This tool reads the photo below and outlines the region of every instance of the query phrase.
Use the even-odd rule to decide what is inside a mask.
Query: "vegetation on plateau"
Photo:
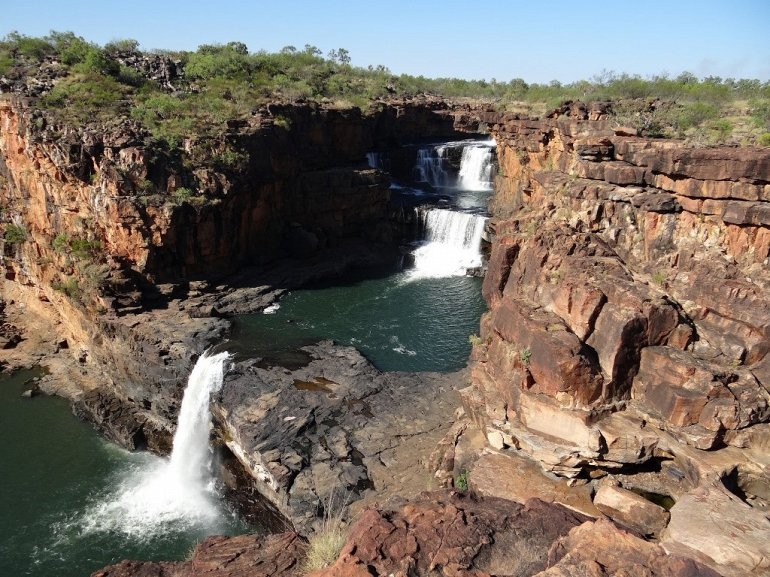
[[[82,123],[130,116],[174,149],[186,138],[222,134],[230,120],[247,117],[270,101],[320,102],[330,106],[368,108],[380,98],[424,94],[486,101],[501,110],[542,114],[568,100],[612,100],[617,124],[630,125],[649,136],[685,137],[697,144],[732,143],[770,145],[770,81],[710,77],[699,79],[686,71],[674,77],[663,75],[647,78],[605,71],[590,80],[562,84],[556,80],[546,84],[528,83],[519,77],[508,81],[426,77],[395,74],[384,66],[355,67],[346,48],[333,49],[325,55],[315,46],[288,46],[275,53],[250,51],[242,42],[201,45],[196,51],[140,53],[137,41],[126,39],[99,46],[69,32],[52,32],[41,39],[12,32],[0,41],[0,77],[12,84],[44,71],[51,80],[51,89],[41,93],[41,105],[58,114],[61,120]],[[174,68],[175,76],[171,81],[160,81],[147,71],[160,65]],[[278,117],[275,125],[290,130],[290,124]]]

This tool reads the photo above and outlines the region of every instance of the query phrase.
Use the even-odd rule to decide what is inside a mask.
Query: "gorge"
[[[618,571],[667,575],[761,575],[768,571],[770,406],[768,289],[770,152],[757,148],[686,148],[680,142],[639,137],[608,120],[606,103],[570,103],[539,120],[425,98],[383,103],[370,115],[312,105],[272,105],[226,136],[249,156],[240,170],[190,169],[144,146],[130,124],[100,134],[69,132],[55,139],[24,99],[7,98],[0,103],[0,153],[6,221],[25,230],[25,242],[4,245],[5,335],[19,334],[4,362],[19,365],[24,355],[37,355],[52,368],[42,388],[72,398],[78,413],[125,447],[169,453],[184,382],[201,352],[231,334],[230,318],[274,308],[281,315],[300,294],[291,291],[355,267],[392,264],[420,224],[408,183],[391,190],[388,176],[374,164],[386,161],[391,175],[408,174],[429,184],[437,205],[422,218],[431,231],[479,216],[474,198],[451,198],[437,166],[455,153],[405,145],[491,135],[496,143],[495,189],[485,235],[492,242],[482,292],[489,309],[474,328],[469,368],[456,373],[383,373],[351,346],[323,341],[304,347],[302,362],[288,367],[247,358],[235,364],[212,403],[217,442],[234,456],[285,528],[308,534],[317,529],[330,488],[342,485],[355,495],[351,510],[395,495],[415,498],[360,510],[343,553],[327,575],[437,572],[446,575],[515,574],[491,563],[517,532],[513,519],[560,519],[538,544],[528,574],[565,575],[594,563]],[[447,519],[466,529],[457,545],[428,558],[432,536],[420,519]],[[145,179],[170,197],[193,177],[215,201],[173,203],[136,192]],[[90,264],[105,264],[109,283],[76,298],[62,289],[68,277],[84,281]],[[245,540],[206,540],[190,561],[161,568],[179,576],[219,548],[245,547]],[[249,551],[300,548],[290,531],[249,543]],[[99,241],[105,262],[79,260],[71,240]],[[457,485],[462,474],[473,496],[447,489],[417,498],[430,477],[435,487]],[[123,563],[102,575],[150,574],[157,565]],[[666,510],[638,494],[660,494],[673,501]],[[297,564],[286,560],[283,575],[302,574]],[[467,147],[469,158],[487,152],[488,147]],[[450,204],[462,210],[459,217],[442,213]],[[67,238],[66,251],[54,248],[60,234]],[[43,335],[29,353],[36,324]],[[390,349],[415,350],[400,339]],[[372,534],[392,546],[372,547]],[[431,471],[415,466],[415,454]]]

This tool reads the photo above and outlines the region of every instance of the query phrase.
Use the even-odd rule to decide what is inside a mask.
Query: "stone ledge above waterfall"
[[[415,466],[415,455],[428,455],[444,436],[454,420],[453,413],[459,401],[455,391],[462,382],[457,373],[379,373],[355,348],[340,346],[327,341],[303,349],[313,358],[307,366],[290,372],[282,367],[262,368],[256,360],[240,362],[227,374],[221,393],[214,403],[216,428],[246,469],[253,472],[255,487],[303,534],[311,533],[320,521],[317,515],[333,492],[345,495],[349,504],[360,507],[360,502],[395,495],[416,494],[425,489],[432,475],[427,469]]]

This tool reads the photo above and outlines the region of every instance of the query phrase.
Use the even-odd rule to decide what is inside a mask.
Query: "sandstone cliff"
[[[398,234],[389,220],[389,178],[366,165],[366,151],[397,146],[418,136],[449,137],[479,127],[466,111],[435,100],[413,100],[385,103],[366,116],[357,109],[337,110],[314,105],[273,104],[255,111],[250,121],[233,122],[221,136],[187,141],[178,150],[170,150],[128,118],[80,127],[56,124],[55,118],[35,106],[35,98],[5,95],[0,101],[0,195],[3,229],[3,289],[10,332],[29,345],[37,326],[50,341],[38,349],[73,357],[80,368],[57,380],[61,367],[49,378],[48,389],[78,399],[79,414],[94,420],[105,433],[127,446],[166,450],[183,384],[198,354],[227,334],[229,323],[221,317],[237,311],[260,310],[284,291],[315,277],[335,274],[346,267],[383,261],[395,254]],[[10,364],[26,362],[11,355]]]
[[[611,125],[604,106],[574,103],[541,120],[499,117],[490,130],[498,143],[499,174],[494,202],[494,241],[483,292],[489,305],[472,356],[472,385],[463,391],[465,407],[500,454],[525,454],[539,462],[544,470],[580,485],[608,475],[629,490],[667,495],[677,501],[668,514],[662,509],[642,532],[660,535],[664,548],[697,556],[727,574],[744,575],[768,570],[770,555],[761,537],[770,531],[767,514],[770,486],[766,455],[770,442],[770,299],[767,291],[770,281],[770,150],[746,148],[684,148],[680,143],[633,137]],[[628,490],[618,507],[613,498],[594,499],[602,511],[631,527],[642,515],[628,513],[635,496]],[[707,526],[694,519],[697,510],[715,521]]]

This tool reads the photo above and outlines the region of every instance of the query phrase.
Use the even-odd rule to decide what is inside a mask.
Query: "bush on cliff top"
[[[249,117],[260,106],[275,99],[291,101],[311,100],[364,107],[379,97],[426,93],[453,98],[463,97],[488,100],[502,109],[543,112],[568,100],[626,100],[667,101],[677,106],[658,110],[652,118],[635,117],[651,135],[683,135],[726,117],[731,104],[740,101],[750,102],[749,109],[753,123],[743,138],[751,143],[769,129],[770,81],[710,77],[700,80],[688,71],[674,77],[663,75],[648,78],[605,71],[592,79],[565,84],[555,81],[545,84],[529,83],[518,77],[507,82],[396,75],[383,66],[351,67],[349,52],[343,48],[331,50],[325,58],[319,48],[307,44],[302,50],[289,45],[276,53],[252,52],[241,42],[201,45],[196,52],[140,54],[136,40],[115,41],[102,48],[68,32],[53,32],[39,39],[12,32],[0,41],[0,73],[21,80],[44,63],[62,67],[69,76],[58,83],[41,104],[69,119],[83,121],[124,114],[130,102],[133,116],[140,121],[157,137],[176,145],[184,138],[222,133],[228,119]],[[167,82],[150,81],[142,58],[166,58],[183,73],[173,80],[173,91]]]

